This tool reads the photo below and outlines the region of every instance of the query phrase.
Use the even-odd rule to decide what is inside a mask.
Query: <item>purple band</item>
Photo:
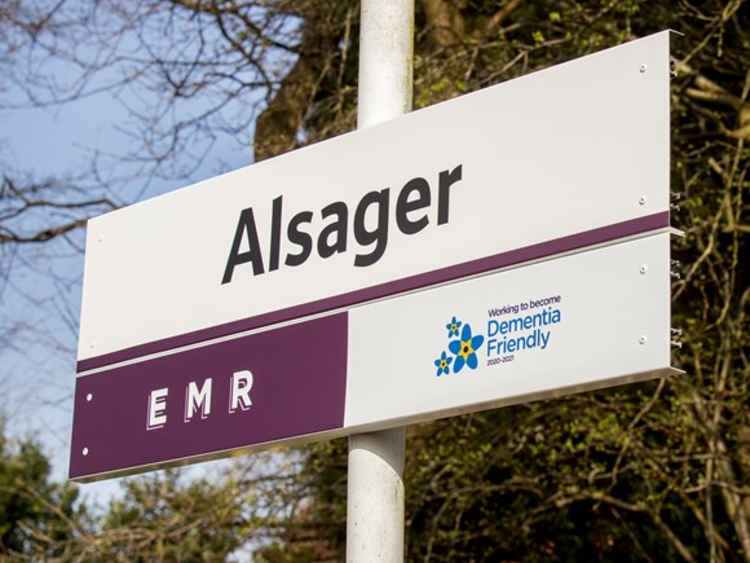
[[[77,373],[119,362],[257,328],[268,325],[356,304],[501,268],[652,230],[669,226],[669,212],[666,211],[567,236],[420,274],[415,275],[291,307],[270,312],[182,334],[82,360],[77,363]]]
[[[71,442],[70,478],[85,480],[104,473],[109,477],[188,457],[204,456],[257,444],[342,428],[344,420],[348,335],[348,313],[344,312],[161,357],[76,379],[73,431]],[[186,392],[191,381],[201,390],[207,378],[211,378],[210,413],[203,419],[200,409],[186,422]],[[252,383],[247,395],[251,403],[236,407],[232,413],[232,376],[246,370],[252,372]],[[160,419],[167,418],[160,427],[148,429],[150,393],[164,388],[169,391],[154,410]]]

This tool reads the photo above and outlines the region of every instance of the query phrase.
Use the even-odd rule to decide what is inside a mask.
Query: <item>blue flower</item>
[[[466,323],[463,327],[460,339],[449,342],[449,350],[456,355],[456,360],[453,366],[454,373],[460,372],[464,365],[468,365],[472,369],[478,368],[478,361],[476,352],[484,341],[484,337],[480,335],[472,336],[470,324]]]
[[[437,368],[437,376],[444,374],[448,374],[450,371],[450,365],[453,359],[453,358],[448,357],[445,351],[443,351],[440,357],[433,362]]]
[[[445,326],[449,332],[448,336],[458,336],[459,332],[458,331],[462,323],[453,316],[452,320]]]

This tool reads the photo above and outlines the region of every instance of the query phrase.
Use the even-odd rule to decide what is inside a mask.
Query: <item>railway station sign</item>
[[[221,456],[239,450],[381,428],[670,373],[669,339],[669,34],[664,32],[420,110],[379,126],[344,135],[92,219],[88,225],[70,469],[71,478],[84,481]]]

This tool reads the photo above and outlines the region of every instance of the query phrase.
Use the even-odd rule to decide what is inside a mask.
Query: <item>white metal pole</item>
[[[404,492],[403,475],[405,448],[405,427],[351,436],[349,440],[347,518],[347,563],[367,563],[374,562],[401,563],[404,559]],[[412,90],[414,10],[414,0],[361,0],[361,11],[358,104],[358,129],[387,121],[411,110],[412,104]]]
[[[358,128],[363,128],[390,120],[411,110],[412,105],[413,63],[414,0],[361,0],[358,105]]]

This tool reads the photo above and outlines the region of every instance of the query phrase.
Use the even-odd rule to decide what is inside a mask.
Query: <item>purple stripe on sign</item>
[[[105,473],[122,473],[131,468],[145,469],[152,465],[335,429],[343,427],[345,401],[348,325],[348,313],[345,312],[284,327],[109,370],[92,377],[78,378],[76,382],[70,466],[70,477],[74,479]],[[199,406],[186,422],[189,383],[195,381],[194,396],[201,405],[198,395],[205,387],[208,377],[210,381],[210,401],[204,397],[211,410],[206,414]],[[166,396],[157,396],[154,402],[150,401],[151,392],[167,388]],[[148,429],[149,420],[159,427]]]
[[[530,261],[648,231],[669,226],[669,212],[666,211],[567,236],[416,275],[283,309],[182,334],[82,360],[77,363],[77,373],[138,357],[237,333],[305,316],[362,303],[368,301],[477,274],[520,263]]]

